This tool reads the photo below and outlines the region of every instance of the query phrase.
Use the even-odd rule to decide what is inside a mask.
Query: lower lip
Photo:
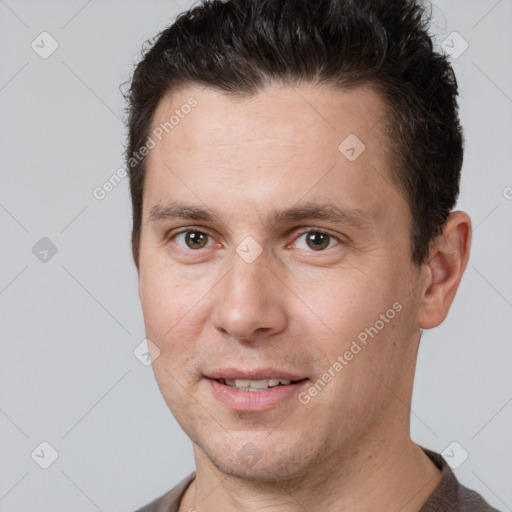
[[[295,395],[297,395],[301,388],[306,384],[307,380],[288,385],[280,385],[269,388],[263,391],[246,391],[234,389],[213,379],[208,379],[210,383],[213,393],[217,400],[230,409],[242,412],[252,412],[265,411],[274,408],[277,404],[281,403]]]

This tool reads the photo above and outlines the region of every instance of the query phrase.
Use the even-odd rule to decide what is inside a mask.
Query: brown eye
[[[306,242],[309,248],[316,250],[322,250],[328,247],[330,242],[331,237],[328,234],[319,232],[310,232],[306,234]]]
[[[198,231],[187,231],[179,235],[184,237],[184,241],[187,247],[191,249],[202,249],[207,245],[208,241],[208,235],[202,232]]]

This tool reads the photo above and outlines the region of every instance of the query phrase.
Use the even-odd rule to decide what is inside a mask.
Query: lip
[[[276,369],[270,368],[252,369],[242,370],[239,368],[226,368],[222,369],[214,370],[205,374],[206,377],[213,380],[224,379],[235,380],[233,379],[246,380],[259,380],[275,378],[296,381],[300,381],[306,378],[305,376],[291,373]]]
[[[305,387],[309,379],[303,379],[293,384],[271,387],[263,391],[246,391],[234,389],[212,378],[206,378],[210,386],[211,391],[214,397],[218,402],[232,411],[243,412],[261,412],[270,410],[288,401],[295,396]],[[259,380],[266,377],[253,377],[245,380]],[[279,375],[289,375],[291,374],[274,373],[275,379]],[[247,373],[243,373],[244,377],[233,377],[236,378],[247,378]],[[281,377],[290,380],[299,380],[295,378]],[[233,378],[231,377],[218,377],[221,378]],[[241,375],[239,369],[237,375]]]

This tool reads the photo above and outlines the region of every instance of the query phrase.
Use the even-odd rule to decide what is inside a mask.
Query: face
[[[161,393],[181,426],[195,444],[196,456],[225,473],[264,481],[306,475],[392,436],[408,435],[408,403],[418,340],[417,316],[420,273],[411,261],[409,206],[391,178],[392,158],[385,135],[385,109],[378,94],[367,87],[341,92],[324,87],[275,85],[243,99],[191,86],[163,98],[153,120],[153,129],[167,122],[176,111],[187,112],[148,154],[139,263],[139,289],[147,335],[153,344],[154,370]]]

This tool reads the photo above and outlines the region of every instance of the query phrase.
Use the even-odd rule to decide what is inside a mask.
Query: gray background
[[[189,1],[0,1],[0,42],[3,58],[0,70],[1,175],[0,202],[1,256],[0,279],[1,336],[0,381],[0,511],[130,511],[163,493],[193,469],[191,444],[172,417],[160,395],[150,367],[144,366],[132,353],[145,337],[129,243],[131,219],[126,178],[101,201],[91,194],[123,165],[123,101],[118,86],[128,78],[143,42],[167,25]],[[512,71],[509,63],[512,52],[512,2],[508,0],[446,0],[435,3],[437,44],[457,30],[470,47],[453,61],[461,89],[461,115],[467,143],[459,208],[468,211],[474,222],[474,241],[469,265],[450,314],[442,326],[423,333],[412,410],[412,436],[418,443],[440,452],[456,440],[455,456],[470,455],[455,472],[458,478],[501,510],[512,510],[512,399],[510,330],[512,326],[512,172]],[[46,30],[60,45],[53,54],[44,60],[30,45]],[[50,461],[51,451],[38,445],[46,440],[59,454],[48,470],[38,465]],[[59,250],[44,257],[44,236]]]

